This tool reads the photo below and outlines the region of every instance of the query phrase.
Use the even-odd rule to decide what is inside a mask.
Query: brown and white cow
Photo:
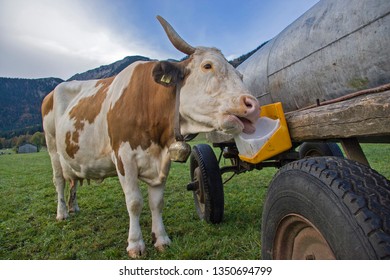
[[[175,94],[176,85],[180,82],[180,119],[181,131],[183,135],[217,130],[232,134],[243,132],[254,132],[253,124],[259,116],[259,106],[257,101],[244,86],[240,74],[229,64],[220,51],[214,48],[199,47],[195,48],[185,42],[164,19],[158,17],[170,40],[177,49],[189,55],[188,59],[178,63],[165,61],[141,62],[133,63],[116,76],[100,80],[64,82],[56,87],[44,100],[42,105],[43,125],[53,170],[53,179],[58,195],[57,220],[69,218],[64,196],[65,181],[70,181],[69,211],[79,211],[76,196],[77,185],[85,179],[101,180],[111,176],[118,176],[124,193],[130,220],[127,252],[132,257],[137,257],[146,251],[139,222],[143,201],[137,180],[145,181],[148,185],[149,204],[152,215],[152,233],[155,247],[160,250],[171,243],[162,222],[163,193],[170,166],[170,160],[168,149],[175,140],[174,134]]]

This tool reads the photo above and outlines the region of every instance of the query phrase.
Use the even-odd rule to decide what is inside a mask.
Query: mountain
[[[128,66],[134,62],[139,61],[150,61],[151,59],[146,57],[140,56],[128,56],[121,60],[120,60],[108,65],[101,66],[97,68],[87,71],[83,73],[77,74],[76,74],[67,80],[69,81],[74,80],[83,80],[98,79],[111,77],[118,74],[120,72]]]
[[[57,78],[29,79],[11,78],[0,78],[0,138],[3,137],[7,138],[24,134],[32,134],[37,131],[42,131],[42,122],[40,109],[43,98],[56,87],[60,83],[64,80]],[[101,66],[97,68],[81,73],[76,74],[67,80],[84,80],[105,78],[113,76],[117,74],[133,62],[138,61],[150,61],[149,58],[141,56],[128,56],[121,60],[108,65]]]
[[[11,78],[0,78],[0,132],[28,128],[34,128],[38,129],[42,122],[40,114],[40,109],[41,103],[45,95],[51,91],[54,87],[64,81],[58,78],[27,79]]]

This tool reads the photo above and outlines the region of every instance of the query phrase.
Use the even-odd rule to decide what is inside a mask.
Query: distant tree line
[[[243,62],[256,52],[258,50],[264,46],[264,45],[269,42],[267,41],[263,43],[255,49],[237,58],[230,61],[228,62],[231,64],[236,68],[237,67]]]
[[[38,147],[39,151],[41,147],[46,146],[45,137],[44,138],[44,133],[38,131],[33,134],[28,134],[16,136],[6,139],[8,138],[1,137],[0,140],[0,149],[15,148],[20,146],[26,143],[30,143]]]
[[[27,134],[32,135],[36,132],[43,132],[42,124],[38,124],[40,125],[31,125],[23,128],[5,131],[0,131],[0,138],[2,138],[11,139],[11,138]]]

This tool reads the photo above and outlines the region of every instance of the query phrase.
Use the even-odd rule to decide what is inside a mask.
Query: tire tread
[[[191,171],[192,173],[195,165],[199,167],[204,181],[205,195],[205,213],[204,219],[209,223],[216,224],[221,222],[223,218],[224,212],[224,197],[222,180],[217,160],[210,146],[206,144],[199,144],[193,147],[191,161]]]
[[[379,259],[390,259],[390,181],[385,178],[374,170],[362,164],[350,160],[337,157],[314,157],[296,161],[283,167],[279,172],[284,172],[288,170],[294,170],[298,169],[306,172],[316,177],[325,183],[343,202],[353,216],[355,217],[358,224],[368,238],[370,243],[375,250]]]

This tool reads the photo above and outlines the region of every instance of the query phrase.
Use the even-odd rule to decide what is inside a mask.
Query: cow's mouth
[[[248,119],[246,118],[241,117],[237,117],[242,123],[244,127],[243,128],[243,132],[247,134],[252,134],[254,133],[256,129],[254,123]]]
[[[232,134],[238,134],[242,132],[248,134],[252,134],[254,133],[256,129],[253,121],[250,120],[244,117],[242,117],[234,115],[229,115],[225,120],[225,122],[223,126],[223,130],[227,133]]]

